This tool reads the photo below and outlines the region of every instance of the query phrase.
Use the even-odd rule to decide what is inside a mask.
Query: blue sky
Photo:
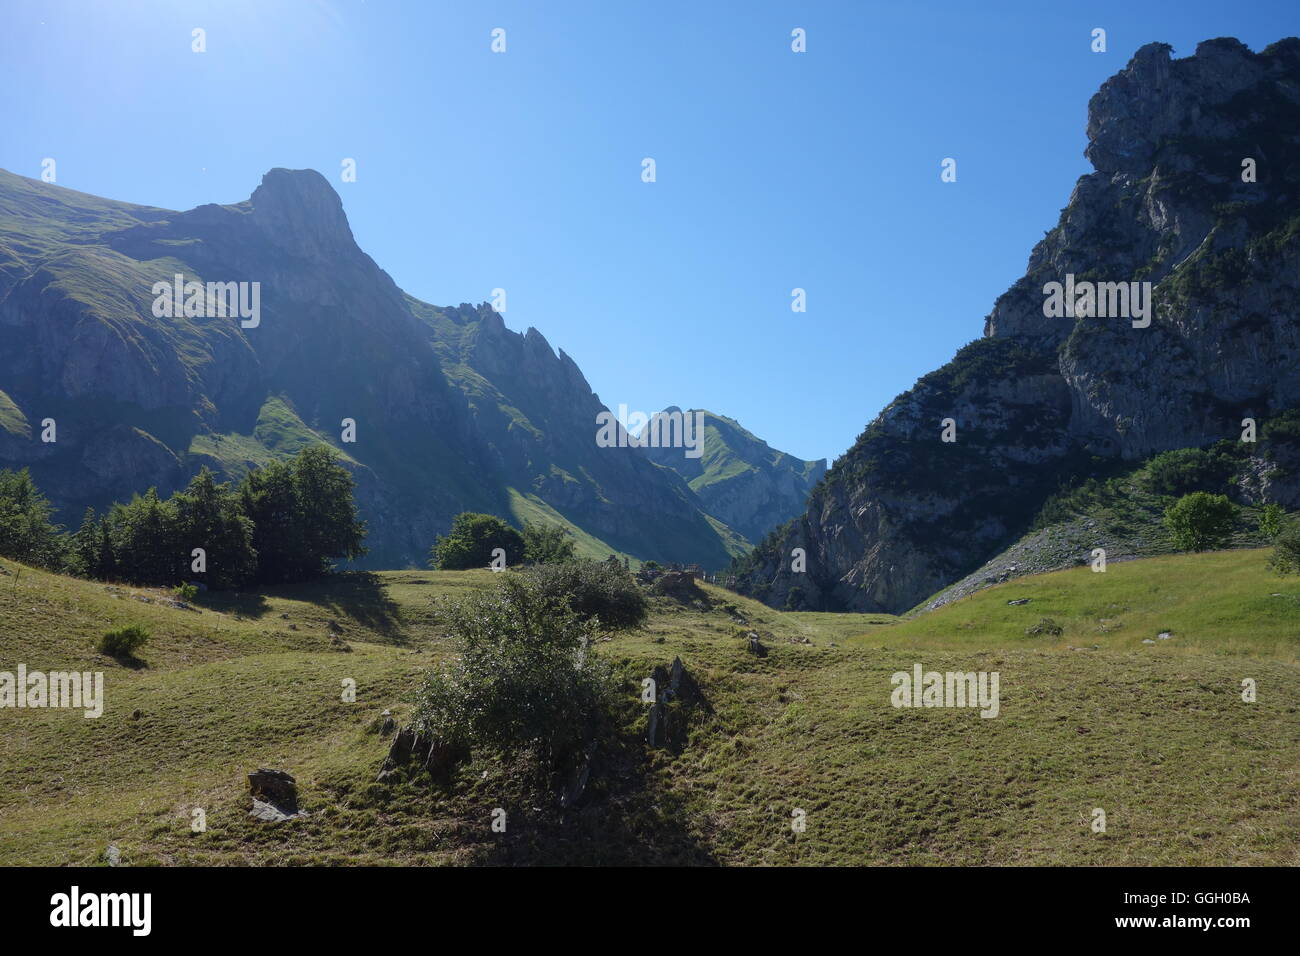
[[[125,200],[179,209],[246,199],[269,167],[318,168],[339,190],[359,244],[409,293],[439,305],[486,301],[497,286],[507,291],[506,325],[536,328],[575,359],[605,404],[652,411],[673,404],[729,414],[773,446],[810,459],[840,455],[886,403],[977,336],[995,297],[1022,274],[1032,245],[1054,224],[1078,176],[1091,170],[1082,156],[1087,99],[1146,42],[1164,41],[1185,57],[1201,39],[1234,35],[1255,50],[1300,30],[1295,3],[1149,2],[732,2],[288,0],[53,0],[6,7],[0,17],[0,167],[36,178],[44,157],[56,158],[59,185]],[[957,183],[939,180],[944,157],[957,159]],[[1094,27],[1107,30],[1108,52],[1089,50]],[[344,157],[357,161],[357,182],[339,181]],[[790,32],[806,29],[807,53],[792,53]],[[807,313],[789,308],[794,287],[807,290]],[[506,53],[491,53],[491,30],[506,30]],[[644,157],[656,160],[657,182],[641,182]],[[207,52],[190,50],[194,27],[206,30]]]

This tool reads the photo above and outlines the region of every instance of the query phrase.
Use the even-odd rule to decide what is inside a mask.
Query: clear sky
[[[1300,7],[1292,0],[1273,2],[857,2],[486,0],[47,0],[0,5],[0,168],[38,178],[44,157],[56,158],[59,184],[99,195],[177,209],[246,199],[269,167],[315,168],[335,182],[359,243],[408,293],[440,305],[487,301],[497,287],[507,290],[506,325],[520,331],[532,325],[574,358],[606,405],[653,411],[671,404],[726,413],[777,448],[808,458],[836,457],[892,398],[977,336],[994,299],[1022,274],[1032,245],[1054,224],[1078,176],[1090,170],[1082,155],[1087,99],[1145,43],[1164,40],[1184,57],[1203,39],[1234,35],[1254,49],[1300,31]],[[1091,30],[1107,30],[1107,53],[1091,53]],[[941,183],[940,162],[957,159],[957,182]],[[791,289],[806,289],[807,312],[791,312]],[[341,182],[343,158],[356,159],[357,182]],[[806,30],[807,53],[790,50],[794,28]],[[505,29],[506,52],[492,53],[492,29]],[[206,30],[206,53],[191,51],[195,27]],[[641,181],[645,157],[655,159],[657,182]]]

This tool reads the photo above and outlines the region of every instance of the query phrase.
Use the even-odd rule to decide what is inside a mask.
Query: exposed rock
[[[253,806],[250,815],[258,819],[275,822],[307,815],[305,810],[299,809],[297,801],[296,782],[293,776],[284,771],[271,769],[260,768],[248,776],[253,802]]]
[[[676,600],[687,603],[705,599],[706,595],[695,583],[695,576],[688,571],[667,571],[658,576],[653,587],[654,593],[669,596]]]
[[[656,666],[652,674],[656,689],[656,699],[651,705],[647,718],[647,743],[652,747],[663,747],[678,753],[687,743],[687,724],[696,711],[711,715],[712,709],[693,676],[687,671],[679,656],[675,657],[670,667]]]
[[[1300,166],[1291,159],[1300,147],[1300,41],[1292,37],[1255,55],[1234,39],[1202,42],[1193,57],[1174,60],[1163,43],[1147,46],[1090,101],[1087,126],[1094,172],[1080,179],[1055,228],[1033,248],[1025,276],[997,300],[985,324],[985,335],[884,409],[814,490],[804,511],[755,552],[737,588],[781,608],[797,586],[801,604],[812,609],[904,612],[970,574],[1021,536],[1047,497],[1092,468],[1093,457],[1137,461],[1158,451],[1239,439],[1243,417],[1263,421],[1300,405],[1300,232]],[[1049,318],[1044,315],[1044,286],[1071,276],[1083,281],[1154,283],[1151,325],[1136,329],[1130,318]],[[1300,479],[1274,486],[1261,474],[1255,493],[1282,502],[1300,495]],[[967,590],[1027,572],[1018,564],[983,568]],[[1258,161],[1258,183],[1241,181],[1244,157]],[[955,420],[955,442],[941,441],[941,422]],[[806,552],[806,571],[791,569],[794,547]],[[1087,547],[1105,547],[1086,526],[1080,535]]]

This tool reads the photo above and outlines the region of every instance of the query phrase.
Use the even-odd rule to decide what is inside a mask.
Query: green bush
[[[524,561],[525,543],[522,535],[501,518],[484,513],[462,512],[453,519],[452,528],[446,536],[438,536],[430,554],[430,567],[441,570],[462,570],[488,567],[493,558],[493,551],[498,548],[504,550],[506,566],[516,566]]]
[[[1269,561],[1270,568],[1279,575],[1300,574],[1300,525],[1291,524],[1280,533],[1276,540],[1274,552]]]
[[[519,572],[546,593],[566,602],[580,620],[597,622],[600,628],[611,630],[634,627],[642,623],[649,612],[647,599],[630,572],[615,562],[605,561],[576,560],[557,564],[532,565]]]
[[[595,623],[581,620],[563,601],[524,574],[504,576],[495,588],[440,607],[439,619],[459,654],[450,665],[431,674],[418,693],[414,724],[416,731],[457,750],[478,749],[529,760],[545,771],[561,771],[573,765],[584,745],[608,727],[615,701],[615,684],[607,664],[590,650]]]
[[[522,534],[524,545],[524,562],[530,564],[558,563],[575,559],[576,555],[576,545],[571,534],[560,526],[525,522]]]
[[[147,629],[139,625],[131,625],[107,632],[100,639],[98,648],[100,652],[116,658],[128,658],[133,657],[136,651],[148,642],[150,635]]]
[[[1229,483],[1239,470],[1239,463],[1229,455],[1217,449],[1188,448],[1164,452],[1153,457],[1147,467],[1147,484],[1149,489],[1159,495],[1182,496],[1197,491],[1218,493],[1226,490]]]
[[[187,602],[193,602],[197,597],[199,591],[196,585],[189,583],[183,583],[174,589],[174,593],[179,600]]]
[[[1185,496],[1165,510],[1164,523],[1172,535],[1177,546],[1182,550],[1203,551],[1223,546],[1231,535],[1236,521],[1236,507],[1223,495],[1214,495],[1203,492],[1196,492]]]
[[[1286,512],[1281,506],[1275,503],[1268,503],[1261,508],[1258,519],[1258,532],[1268,540],[1275,540],[1283,530]]]

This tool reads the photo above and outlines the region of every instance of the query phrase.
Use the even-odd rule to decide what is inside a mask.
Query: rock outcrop
[[[887,406],[813,491],[803,514],[773,532],[738,569],[739,588],[776,606],[902,612],[974,570],[1025,531],[1046,497],[1087,470],[1094,458],[1140,459],[1159,451],[1240,438],[1243,418],[1264,422],[1300,404],[1300,42],[1292,37],[1255,54],[1231,38],[1204,41],[1190,58],[1172,59],[1167,44],[1148,44],[1090,100],[1087,155],[1096,170],[1080,179],[1056,227],[1032,250],[1026,275],[998,299],[985,323],[985,336]],[[1046,285],[1069,277],[1082,282],[1150,282],[1153,290],[1151,324],[1130,317],[1047,318]],[[1293,493],[1284,482],[1271,490],[1278,499]]]

